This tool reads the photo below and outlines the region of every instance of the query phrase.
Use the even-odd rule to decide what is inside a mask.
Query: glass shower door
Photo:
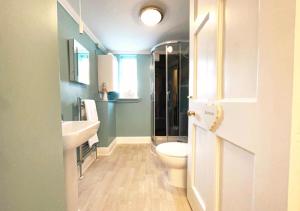
[[[177,141],[179,134],[179,78],[180,66],[179,49],[179,45],[177,44],[172,44],[170,45],[166,45],[166,82],[167,86],[166,87],[166,101],[167,101],[166,105],[167,121],[166,120],[167,137],[168,141]]]
[[[188,100],[189,90],[189,44],[187,43],[180,43],[179,50],[179,61],[180,65],[179,80],[179,138],[178,140],[183,142],[187,142],[188,140],[188,118],[187,114],[189,102]]]
[[[152,123],[152,140],[155,145],[166,142],[179,141],[187,142],[188,126],[187,114],[188,106],[188,81],[189,77],[188,72],[188,58],[189,48],[187,42],[168,41],[158,46],[152,51],[153,55],[153,64],[152,80],[153,84],[152,101],[152,112],[153,116]]]
[[[154,100],[153,105],[154,109],[154,136],[153,140],[156,145],[167,141],[166,120],[166,56],[164,52],[165,50],[165,46],[160,46],[162,47],[158,48],[156,52],[154,52],[153,57],[155,67],[154,68],[153,78],[154,82],[154,91],[153,96]]]

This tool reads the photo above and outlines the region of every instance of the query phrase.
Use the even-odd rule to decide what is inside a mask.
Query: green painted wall
[[[59,50],[60,72],[60,77],[61,103],[62,113],[65,120],[78,120],[78,116],[77,97],[92,99],[98,98],[98,82],[97,60],[96,49],[98,54],[102,54],[100,50],[96,48],[95,44],[88,35],[79,33],[78,24],[74,20],[65,10],[58,2],[57,11],[58,9],[58,32]],[[80,42],[85,48],[89,50],[90,54],[90,85],[84,85],[77,83],[69,81],[69,68],[68,43],[68,39],[73,39],[73,38]]]
[[[116,103],[112,102],[107,102],[101,101],[103,102],[98,101],[100,102],[97,102],[97,111],[100,118],[101,123],[100,124],[100,129],[98,132],[99,141],[98,146],[103,147],[107,147],[113,141],[116,136]]]
[[[98,99],[97,82],[97,55],[102,54],[100,50],[96,48],[95,43],[85,34],[81,35],[78,31],[78,25],[59,3],[58,5],[58,30],[59,52],[60,69],[61,105],[64,120],[77,120],[78,118],[77,97],[93,99]],[[115,136],[150,136],[151,132],[150,122],[150,73],[151,55],[137,55],[138,61],[138,78],[139,82],[138,86],[139,96],[142,100],[137,103],[108,103],[96,102],[98,111],[99,118],[101,122],[100,129],[98,133],[100,140],[99,146],[108,146]],[[68,40],[73,38],[77,40],[90,51],[90,72],[91,84],[87,86],[72,82],[69,81],[68,46]]]
[[[116,108],[116,136],[151,136],[151,104],[150,93],[151,95],[150,86],[150,67],[152,59],[151,55],[137,55],[138,81],[138,94],[141,99],[141,102],[129,103],[117,103]]]
[[[16,0],[1,1],[0,14],[0,25],[4,30],[0,37],[0,147],[0,210],[7,211],[64,211],[64,196],[63,148],[61,137],[59,78],[57,31],[57,0],[45,0],[41,1],[31,0],[24,1]]]
[[[100,128],[98,132],[98,136],[100,141],[99,146],[108,146],[114,138],[116,133],[115,108],[114,103],[99,102],[98,91],[98,79],[97,56],[103,54],[101,50],[96,48],[95,44],[87,34],[80,34],[78,30],[78,25],[58,2],[57,10],[58,8],[58,31],[59,49],[60,71],[61,108],[64,120],[78,120],[78,114],[77,97],[92,99],[96,99],[99,120],[101,121]],[[69,81],[69,72],[68,39],[71,39],[74,38],[80,42],[83,46],[89,50],[90,54],[90,85],[84,85]]]

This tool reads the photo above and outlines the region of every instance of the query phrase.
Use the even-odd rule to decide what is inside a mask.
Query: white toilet
[[[156,146],[156,151],[160,158],[163,163],[164,163],[168,170],[168,174],[169,184],[176,187],[182,188],[186,188],[186,183],[187,161],[187,143],[173,142],[169,142],[167,143],[163,143]]]

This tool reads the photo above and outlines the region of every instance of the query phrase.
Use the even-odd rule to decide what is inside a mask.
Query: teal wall
[[[116,103],[112,102],[102,101],[103,102],[98,101],[97,104],[97,111],[101,121],[100,125],[100,129],[98,132],[99,141],[98,146],[101,147],[107,147],[113,141],[116,136]]]
[[[96,99],[96,103],[97,107],[99,120],[101,121],[100,128],[98,132],[98,136],[100,141],[99,146],[108,146],[115,137],[116,131],[116,115],[115,106],[113,103],[101,102],[99,101],[98,92],[98,78],[97,55],[104,54],[101,50],[97,48],[92,39],[86,34],[80,34],[78,30],[78,25],[70,15],[65,10],[58,2],[57,11],[58,9],[58,32],[59,50],[60,72],[60,79],[61,107],[64,120],[78,120],[78,114],[77,97],[92,99]],[[73,39],[73,38],[80,42],[83,46],[89,50],[90,54],[90,85],[85,85],[69,81],[69,68],[68,43],[68,39]]]
[[[97,81],[98,77],[97,70],[97,55],[104,53],[101,50],[97,49],[95,43],[85,34],[81,35],[78,31],[78,25],[68,13],[64,9],[59,3],[58,6],[58,32],[59,50],[60,72],[61,107],[64,120],[77,120],[78,118],[77,97],[93,99],[98,99],[98,86]],[[139,82],[138,87],[138,91],[141,101],[132,103],[114,103],[96,102],[98,111],[98,115],[101,122],[98,134],[100,141],[99,146],[108,146],[115,136],[150,136],[151,132],[150,117],[150,73],[151,55],[137,55],[138,63],[138,78]],[[74,38],[90,51],[90,77],[91,81],[90,85],[84,85],[72,82],[69,81],[68,46],[68,39],[71,39]]]
[[[78,116],[77,97],[92,99],[98,98],[98,82],[97,59],[96,50],[98,55],[103,52],[96,48],[96,44],[91,39],[88,35],[79,33],[78,24],[74,20],[65,10],[58,2],[57,11],[58,9],[58,32],[59,50],[60,72],[60,77],[61,103],[62,113],[65,120],[78,120]],[[68,43],[68,39],[73,39],[73,38],[80,42],[85,48],[89,50],[90,54],[90,85],[85,85],[74,82],[69,82],[69,68]]]
[[[141,99],[139,102],[124,103],[124,102],[117,103],[116,108],[116,136],[151,136],[151,104],[150,93],[151,95],[150,88],[150,67],[152,58],[151,55],[137,55],[138,80],[138,94]]]
[[[45,0],[41,1],[31,0],[23,1],[15,0],[1,1],[0,14],[0,26],[5,30],[0,36],[0,144],[0,211],[64,211],[64,186],[63,147],[61,135],[59,81],[59,76],[57,30],[57,0]]]

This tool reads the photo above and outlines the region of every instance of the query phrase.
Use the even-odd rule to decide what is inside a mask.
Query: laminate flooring
[[[150,144],[138,144],[136,145],[117,145],[112,155],[100,158],[93,163],[85,173],[83,179],[79,181],[79,207],[80,211],[192,211],[186,197],[185,189],[175,188],[169,185],[167,181],[167,171],[160,161],[156,154],[152,152]]]

